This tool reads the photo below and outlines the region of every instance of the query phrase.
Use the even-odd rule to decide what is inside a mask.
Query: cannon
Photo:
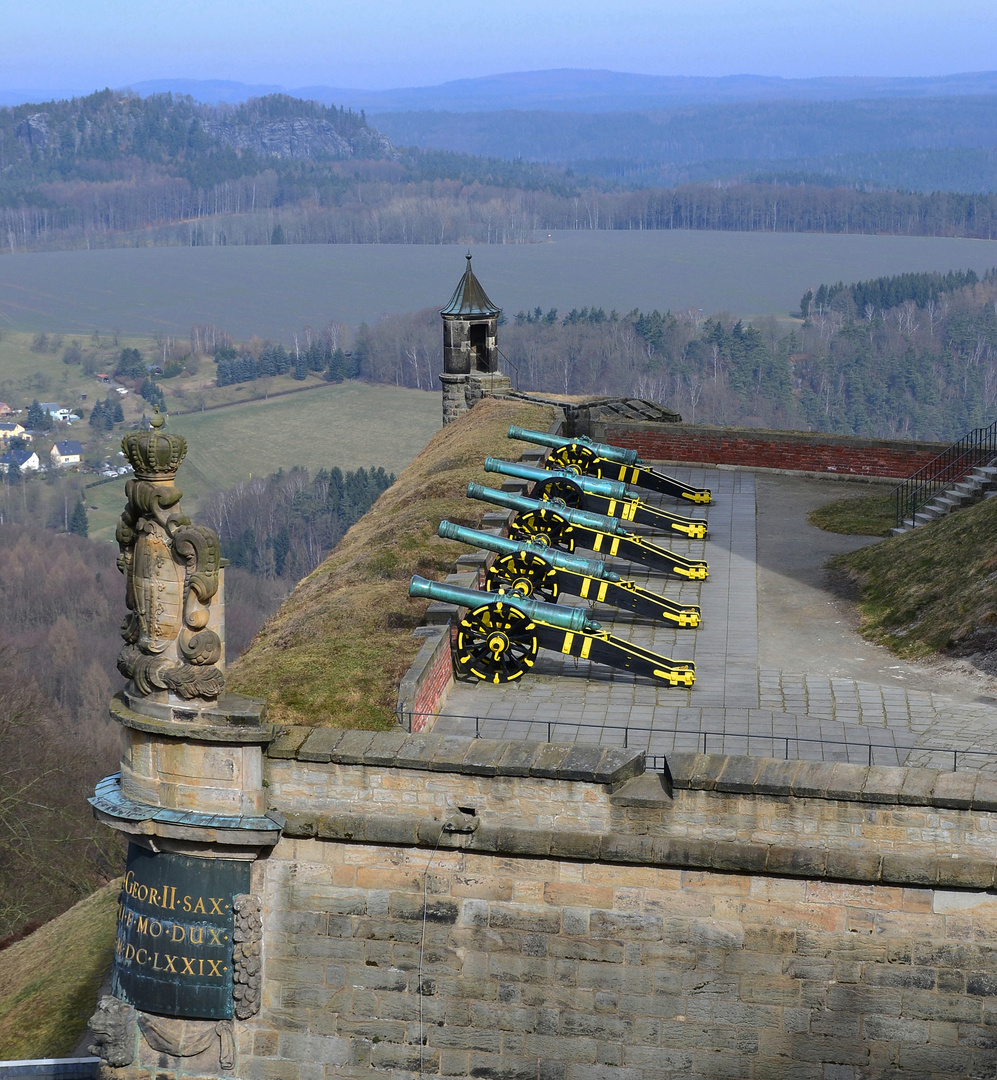
[[[691,687],[695,680],[695,665],[690,661],[675,661],[611,635],[592,620],[585,609],[564,607],[527,598],[511,592],[497,594],[466,589],[430,581],[417,575],[411,578],[409,595],[455,604],[468,609],[458,627],[454,664],[457,671],[496,684],[510,682],[520,677],[534,666],[539,647],[653,678],[668,685]]]
[[[525,498],[472,483],[467,488],[467,496],[518,511],[518,515],[509,528],[511,538],[532,542],[533,538],[546,537],[548,545],[572,552],[577,542],[587,549],[612,557],[616,556],[692,580],[703,580],[709,575],[706,562],[686,558],[654,544],[642,537],[626,531],[616,519],[584,511],[565,508],[544,501]]]
[[[582,473],[600,478],[604,477],[635,485],[695,503],[707,504],[712,501],[711,489],[698,489],[648,467],[637,456],[636,451],[594,442],[583,436],[571,437],[555,436],[520,428],[512,424],[507,435],[511,438],[551,447],[554,451],[548,458],[555,468]]]
[[[439,536],[496,552],[499,556],[486,573],[485,590],[491,592],[514,592],[554,604],[562,592],[674,624],[681,628],[697,628],[702,620],[699,606],[683,605],[645,589],[609,570],[603,562],[584,559],[538,543],[516,541],[463,527],[443,520],[438,527]]]
[[[585,510],[667,531],[673,531],[695,539],[705,539],[708,529],[707,520],[685,518],[641,501],[639,493],[621,482],[593,477],[562,470],[546,470],[519,463],[513,463],[489,457],[484,462],[484,470],[535,482],[528,497],[562,504],[568,508]]]

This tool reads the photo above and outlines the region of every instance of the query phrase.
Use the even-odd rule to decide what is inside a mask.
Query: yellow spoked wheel
[[[458,671],[497,684],[516,680],[534,665],[538,647],[535,624],[523,612],[499,601],[469,611],[461,622],[458,631],[456,665]]]
[[[572,526],[554,509],[544,507],[539,510],[527,512],[519,515],[509,527],[510,537],[515,540],[524,540],[530,543],[542,543],[570,552],[574,551],[575,545]]]
[[[601,470],[596,463],[597,455],[588,447],[578,444],[569,444],[553,451],[548,460],[557,464],[559,468],[594,476],[601,477]]]
[[[559,590],[556,571],[541,555],[521,551],[503,556],[495,561],[486,576],[485,589],[490,592],[501,592],[514,591],[525,597],[531,597],[547,603],[556,603]]]

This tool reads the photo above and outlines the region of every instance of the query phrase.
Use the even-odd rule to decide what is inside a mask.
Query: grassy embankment
[[[845,571],[860,587],[861,629],[864,635],[906,657],[914,658],[970,644],[993,632],[997,621],[997,551],[992,540],[997,533],[997,500],[987,500],[901,536],[836,557],[829,565]],[[871,519],[866,516],[866,528],[853,530],[871,533]]]
[[[467,547],[436,536],[437,525],[443,517],[476,528],[490,506],[465,498],[468,482],[490,482],[482,466],[486,456],[518,456],[518,446],[505,436],[510,423],[545,431],[555,415],[552,409],[487,398],[464,418],[442,430],[314,573],[304,580],[257,637],[253,646],[228,671],[230,689],[267,700],[272,721],[297,724],[383,729],[392,725],[398,684],[422,643],[410,631],[422,621],[428,601],[408,598],[407,584],[412,573],[439,579],[453,570],[455,560]]]
[[[0,1059],[48,1058],[68,1055],[82,1035],[95,1006],[99,988],[111,964],[115,932],[115,918],[121,881],[114,881],[0,954]]]

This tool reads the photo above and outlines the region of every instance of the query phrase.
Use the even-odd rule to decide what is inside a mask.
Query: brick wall
[[[442,707],[453,684],[453,667],[450,643],[450,626],[440,626],[437,633],[430,634],[399,687],[398,704],[399,715],[403,724],[410,724],[412,732],[421,732]]]
[[[633,424],[629,425],[605,425],[592,433],[596,440],[636,450],[644,460],[684,461],[874,477],[907,478],[947,448],[945,444],[903,441],[875,440],[817,433],[766,431],[752,429],[716,428],[694,425]]]

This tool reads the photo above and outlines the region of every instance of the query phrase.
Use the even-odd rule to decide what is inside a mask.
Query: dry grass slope
[[[992,540],[997,533],[997,499],[983,502],[906,534],[836,558],[831,565],[844,569],[861,588],[862,632],[873,640],[886,645],[903,656],[916,657],[952,648],[966,650],[984,646],[997,630],[997,551]]]
[[[466,547],[435,535],[439,521],[445,518],[476,528],[489,507],[464,497],[467,483],[494,480],[482,468],[486,456],[519,457],[520,447],[505,436],[510,423],[545,431],[554,417],[553,409],[487,398],[462,419],[440,431],[362,520],[354,526],[320,567],[301,582],[276,616],[269,621],[246,653],[230,668],[228,681],[232,690],[269,701],[269,718],[280,723],[358,728],[384,728],[393,725],[397,686],[422,643],[410,631],[422,621],[428,601],[408,598],[407,587],[412,573],[438,579],[452,571],[455,559]]]
[[[99,989],[112,961],[115,933],[115,916],[121,884],[119,879],[103,888],[0,954],[0,1059],[25,1059],[67,1056],[82,1035],[95,1006]]]

